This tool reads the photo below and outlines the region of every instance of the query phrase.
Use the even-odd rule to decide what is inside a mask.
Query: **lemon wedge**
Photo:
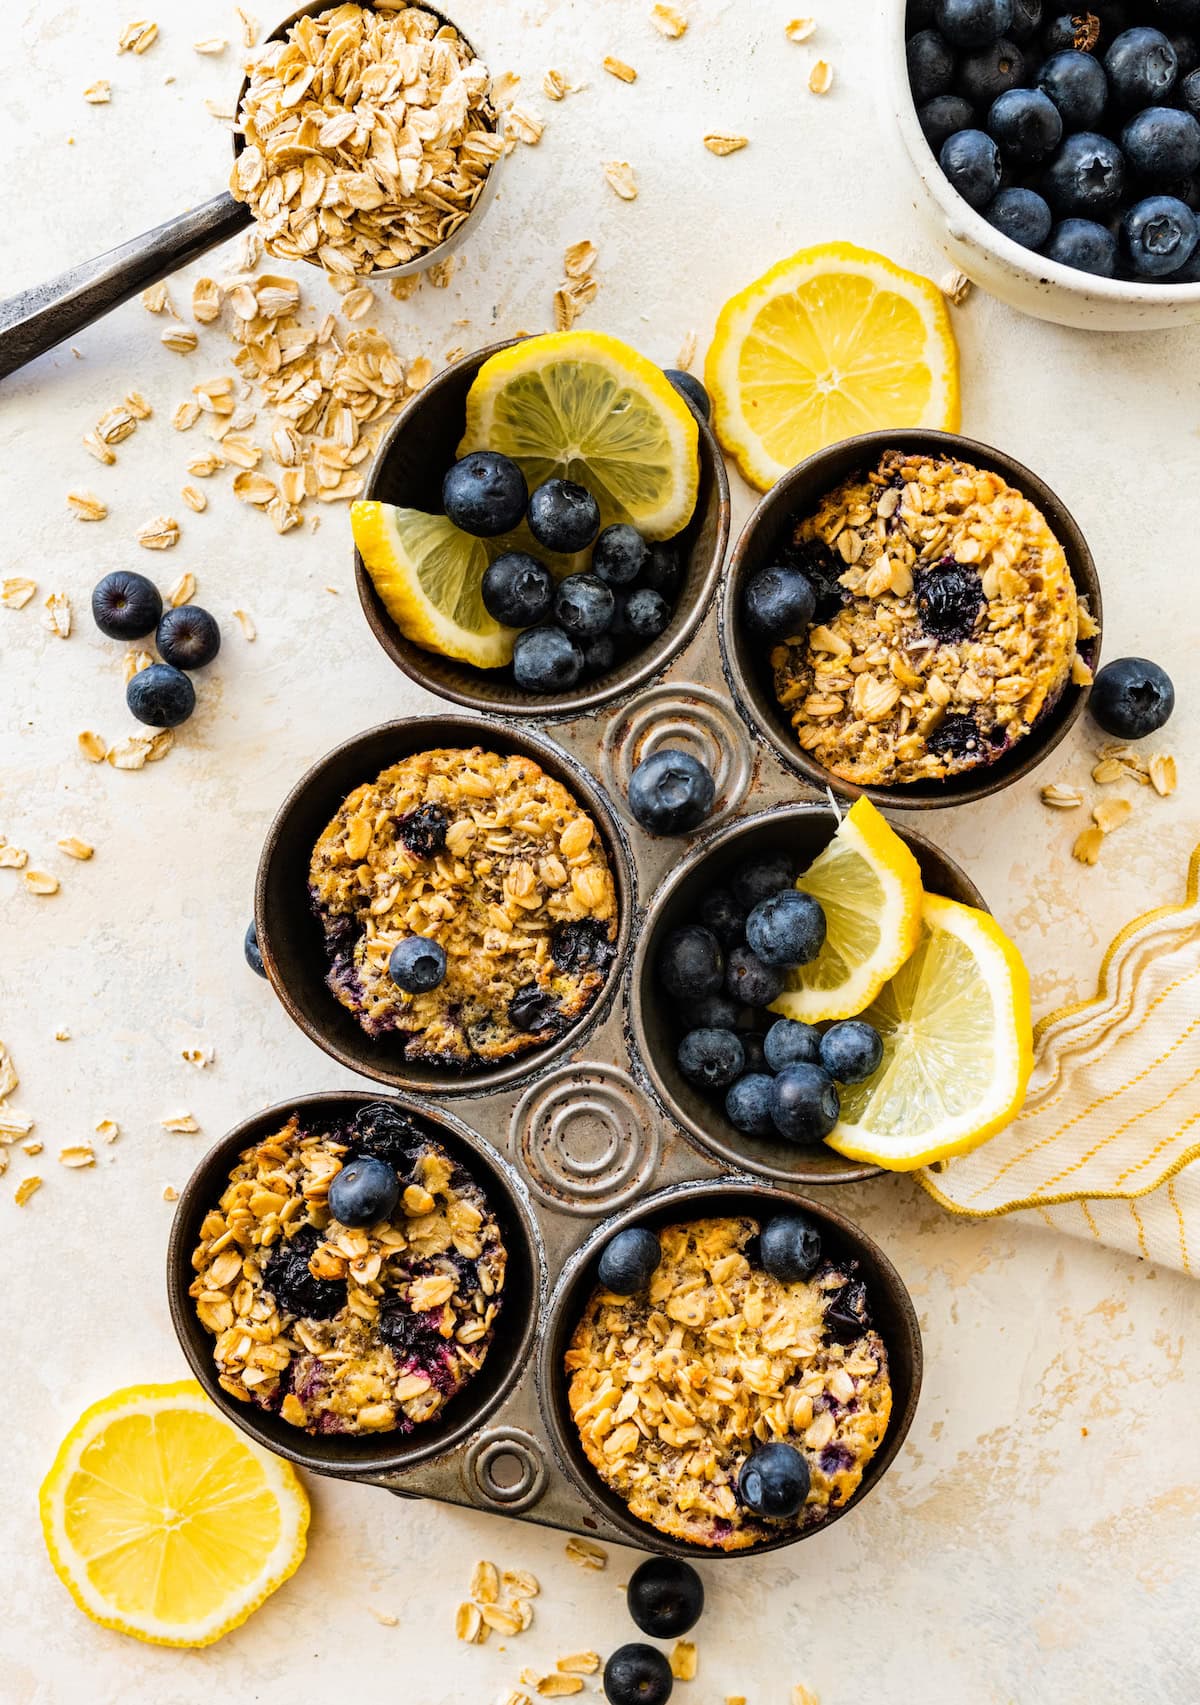
[[[531,491],[549,478],[565,478],[587,486],[599,504],[603,525],[627,521],[651,541],[671,538],[687,525],[694,511],[698,492],[698,429],[691,410],[660,369],[623,342],[598,332],[570,331],[525,339],[485,361],[471,386],[466,403],[466,431],[458,449],[459,458],[479,448],[500,452],[520,463]]]
[[[307,1497],[291,1466],[245,1439],[192,1381],[121,1389],[86,1410],[64,1440],[40,1491],[41,1524],[53,1567],[81,1609],[104,1627],[153,1643],[174,1646],[206,1646],[239,1625],[296,1570],[304,1555],[309,1514]]]
[[[374,501],[359,500],[351,506],[351,522],[355,543],[383,604],[402,634],[423,649],[486,669],[501,667],[511,661],[515,631],[497,622],[483,606],[481,586],[489,558],[484,542],[459,530],[448,518]]]
[[[930,280],[900,268],[881,255],[842,242],[801,249],[724,304],[707,358],[705,380],[712,398],[716,435],[749,483],[765,491],[789,469],[824,446],[866,431],[920,426],[956,431],[960,420],[957,348],[943,297]]]
[[[990,915],[934,894],[926,895],[921,936],[915,951],[861,1016],[879,1031],[885,1048],[882,1064],[870,1080],[841,1088],[841,1118],[826,1142],[841,1155],[892,1170],[908,1171],[972,1149],[1009,1123],[1020,1109],[1033,1063],[1029,979],[1018,952]]]
[[[923,894],[920,871],[915,857],[870,801],[860,797],[850,809],[829,843],[796,884],[819,901],[825,913],[828,934],[816,959],[788,974],[788,986],[770,1009],[792,1019],[813,1023],[856,1016],[872,1001],[916,947],[920,935]]]

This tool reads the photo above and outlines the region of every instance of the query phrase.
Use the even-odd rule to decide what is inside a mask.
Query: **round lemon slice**
[[[121,1389],[86,1410],[64,1440],[40,1491],[41,1524],[53,1567],[81,1609],[105,1627],[152,1643],[175,1646],[206,1646],[240,1624],[295,1571],[304,1556],[309,1515],[308,1499],[291,1466],[246,1440],[192,1381]]]
[[[489,558],[484,542],[459,530],[447,518],[374,501],[357,501],[351,507],[351,520],[355,544],[386,610],[406,637],[423,649],[486,669],[501,667],[511,661],[515,631],[497,622],[483,606],[481,586]]]
[[[820,902],[826,917],[827,937],[816,959],[788,974],[788,986],[770,1009],[789,1018],[811,1023],[856,1016],[870,1003],[914,949],[920,936],[923,893],[919,867],[912,853],[869,800],[860,797],[846,815],[831,841],[796,884]]]
[[[926,895],[921,937],[913,953],[862,1016],[877,1028],[884,1042],[884,1061],[870,1080],[841,1089],[841,1118],[826,1142],[842,1155],[893,1170],[911,1170],[972,1149],[1009,1123],[1021,1108],[1033,1061],[1028,974],[1016,949],[989,915],[936,895]]]
[[[716,435],[749,483],[765,491],[789,469],[824,446],[866,431],[920,426],[956,431],[960,420],[957,348],[943,297],[931,281],[898,267],[884,256],[841,242],[804,249],[783,261],[724,304],[707,358],[705,380],[712,398]]]
[[[466,402],[466,429],[457,455],[480,449],[499,451],[521,464],[531,491],[549,478],[565,478],[586,486],[598,500],[603,525],[627,521],[651,541],[671,538],[687,525],[695,509],[698,491],[698,429],[690,408],[660,370],[630,346],[602,333],[573,331],[525,339],[485,361],[472,385]]]

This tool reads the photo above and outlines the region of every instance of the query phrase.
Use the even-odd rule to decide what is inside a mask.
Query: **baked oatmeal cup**
[[[325,933],[329,988],[369,1036],[398,1033],[407,1060],[467,1069],[518,1056],[555,1038],[584,1014],[602,989],[617,948],[618,909],[612,873],[595,822],[563,785],[527,756],[490,752],[477,747],[433,749],[408,756],[350,794],[319,837],[309,867],[310,896]],[[447,956],[443,981],[425,993],[406,993],[390,978],[389,959],[398,942],[414,934],[435,941]]]
[[[991,764],[1025,738],[1071,682],[1086,686],[1092,676],[1076,645],[1099,632],[1084,600],[1079,600],[1063,546],[1038,507],[997,473],[947,455],[889,449],[870,472],[855,474],[825,495],[814,512],[799,521],[780,555],[808,575],[818,596],[815,617],[808,631],[774,647],[770,655],[775,697],[795,730],[800,746],[833,775],[860,786],[929,782]]]
[[[295,1114],[282,1127],[242,1152],[216,1205],[203,1218],[191,1261],[196,1275],[189,1290],[199,1321],[213,1339],[212,1358],[223,1391],[312,1434],[408,1434],[440,1413],[482,1368],[494,1335],[505,1283],[507,1255],[496,1219],[483,1192],[465,1168],[418,1124],[388,1104],[369,1104],[344,1123],[305,1128]],[[331,1216],[328,1189],[349,1158],[369,1155],[396,1170],[398,1202],[388,1217],[369,1226],[346,1227]]]
[[[810,1279],[781,1284],[757,1262],[758,1219],[742,1215],[700,1219],[661,1230],[661,1259],[645,1294],[624,1298],[598,1287],[590,1296],[564,1355],[568,1406],[585,1455],[602,1481],[626,1503],[632,1515],[668,1536],[730,1553],[815,1528],[850,1501],[886,1432],[893,1403],[886,1347],[871,1324],[866,1293],[853,1261],[824,1260]],[[736,1495],[739,1470],[758,1444],[788,1442],[805,1456],[812,1478],[806,1503],[792,1520],[767,1521],[750,1514]]]

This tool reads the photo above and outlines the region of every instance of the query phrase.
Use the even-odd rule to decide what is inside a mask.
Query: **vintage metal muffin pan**
[[[848,1509],[876,1484],[904,1441],[920,1389],[922,1352],[915,1311],[902,1281],[882,1250],[832,1207],[823,1186],[869,1178],[874,1170],[819,1151],[742,1138],[679,1078],[672,1061],[673,1030],[652,985],[653,937],[683,914],[703,863],[718,871],[751,847],[788,841],[811,857],[835,829],[837,807],[783,763],[724,681],[712,605],[719,574],[695,565],[689,581],[697,606],[683,613],[674,650],[652,681],[591,693],[585,712],[532,729],[521,708],[502,695],[492,716],[461,709],[372,729],[320,760],[284,802],[266,840],[256,889],[256,923],[269,979],[292,1018],[327,1052],[377,1083],[323,1096],[297,1096],[244,1122],[204,1159],[180,1199],[167,1260],[171,1310],[181,1344],[197,1376],[229,1416],[261,1443],[311,1470],[686,1557],[725,1555],[669,1539],[630,1516],[583,1459],[566,1407],[561,1355],[593,1278],[596,1254],[613,1229],[634,1221],[662,1224],[720,1210],[769,1212],[795,1202],[824,1223],[828,1248],[859,1260],[890,1358],[895,1403],[888,1433]],[[227,1397],[215,1381],[209,1337],[198,1325],[187,1292],[199,1220],[219,1195],[235,1155],[296,1111],[333,1118],[389,1093],[432,1122],[472,1169],[502,1215],[513,1269],[497,1335],[482,1372],[429,1427],[407,1437],[315,1438]],[[617,960],[593,1009],[557,1042],[496,1070],[467,1075],[410,1066],[396,1049],[368,1040],[324,987],[320,932],[307,904],[307,864],[316,837],[345,794],[408,750],[472,743],[528,753],[575,792],[596,820],[612,864],[622,913]],[[717,803],[701,834],[688,840],[649,838],[624,809],[627,780],[638,759],[664,745],[683,746],[707,762],[717,778]],[[912,846],[932,887],[969,903],[984,904],[964,873],[901,820],[896,825]],[[728,498],[715,441],[701,428],[710,497],[727,519]],[[792,1534],[739,1555],[798,1541]],[[386,469],[376,469],[375,488],[386,494]]]

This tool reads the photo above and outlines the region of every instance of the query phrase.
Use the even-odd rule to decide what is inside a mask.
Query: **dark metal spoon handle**
[[[253,221],[250,209],[225,192],[178,217],[56,277],[0,303],[0,380],[73,335],[134,295],[239,232]]]

